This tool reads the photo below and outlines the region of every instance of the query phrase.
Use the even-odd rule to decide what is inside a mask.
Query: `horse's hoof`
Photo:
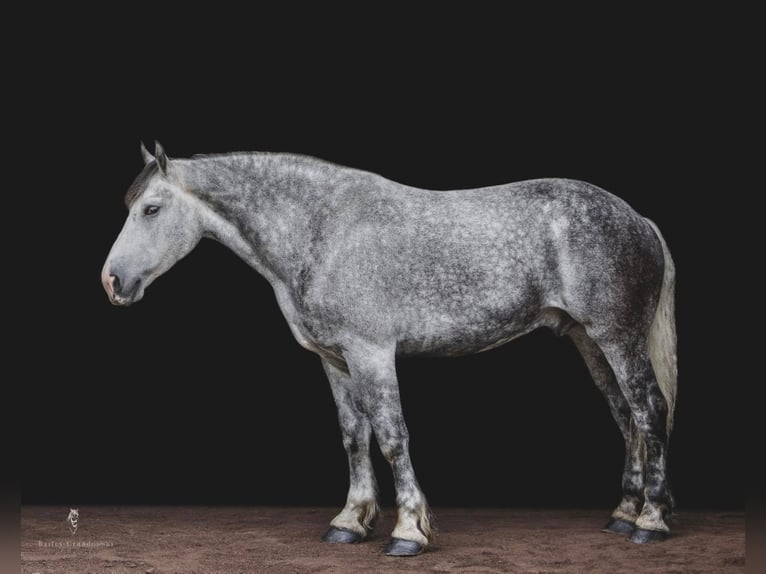
[[[331,543],[335,543],[352,544],[361,542],[363,538],[361,535],[354,531],[347,529],[335,527],[330,527],[323,537],[323,541]]]
[[[635,523],[623,519],[611,518],[607,524],[601,531],[604,532],[631,536],[636,529]]]
[[[414,541],[398,538],[392,538],[389,544],[384,548],[384,554],[391,556],[414,556],[423,552],[424,546]]]
[[[649,530],[641,528],[636,528],[632,535],[630,536],[629,540],[634,543],[641,544],[665,541],[668,537],[668,532],[662,531]]]

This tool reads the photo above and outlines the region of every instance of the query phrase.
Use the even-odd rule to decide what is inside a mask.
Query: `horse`
[[[144,166],[125,195],[128,216],[103,265],[101,280],[111,303],[125,307],[141,300],[148,286],[207,237],[222,243],[268,280],[293,335],[300,345],[320,356],[336,405],[350,476],[346,505],[332,520],[323,540],[334,543],[357,543],[369,538],[380,509],[369,448],[373,434],[395,477],[397,520],[384,554],[407,557],[421,553],[433,539],[432,516],[410,459],[408,432],[402,412],[395,365],[396,356],[454,356],[487,351],[543,326],[572,339],[626,441],[621,499],[604,529],[640,544],[667,539],[673,500],[666,475],[666,454],[672,426],[677,384],[674,262],[658,227],[616,196],[590,183],[567,179],[537,179],[473,189],[426,190],[397,183],[380,175],[297,154],[264,152],[223,153],[170,159],[157,141],[153,156],[141,142]]]

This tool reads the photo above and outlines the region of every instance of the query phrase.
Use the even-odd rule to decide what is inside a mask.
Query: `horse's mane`
[[[309,170],[325,170],[331,167],[339,168],[344,171],[360,171],[309,155],[280,152],[273,152],[256,151],[252,152],[233,152],[202,154],[194,154],[188,159],[195,160],[229,158],[235,160],[246,160],[260,157],[289,162],[295,166],[303,167]],[[160,171],[155,161],[149,161],[136,177],[128,189],[124,197],[124,203],[129,208],[146,189],[151,178]]]

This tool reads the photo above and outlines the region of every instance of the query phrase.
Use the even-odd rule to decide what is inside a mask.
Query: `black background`
[[[744,379],[733,375],[726,333],[729,317],[716,311],[731,291],[727,225],[736,169],[738,72],[731,65],[733,49],[717,32],[729,25],[716,15],[602,14],[596,20],[581,14],[512,15],[440,10],[330,14],[295,8],[293,12],[214,18],[202,12],[194,24],[142,14],[120,27],[121,16],[100,14],[101,25],[49,30],[44,60],[26,70],[29,100],[16,119],[25,124],[25,184],[17,191],[32,208],[4,216],[22,232],[8,247],[28,265],[18,310],[28,319],[21,328],[22,503],[343,504],[348,475],[333,402],[318,358],[295,344],[266,281],[223,247],[207,240],[149,288],[143,301],[128,309],[111,307],[99,282],[100,268],[127,214],[121,197],[142,166],[138,141],[161,140],[170,156],[249,150],[298,152],[371,171],[410,185],[440,189],[483,186],[536,177],[569,177],[590,181],[620,196],[660,226],[673,253],[678,271],[679,397],[669,467],[680,508],[744,506]],[[398,371],[413,460],[421,484],[433,505],[548,506],[613,506],[619,500],[623,447],[620,435],[571,342],[541,330],[494,351],[458,359],[400,360]],[[375,463],[385,505],[394,501],[390,473],[376,449]]]

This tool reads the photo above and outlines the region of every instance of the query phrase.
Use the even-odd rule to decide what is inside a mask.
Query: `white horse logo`
[[[79,514],[79,510],[70,508],[69,514],[68,515],[66,521],[69,526],[69,530],[74,537],[78,527]]]

